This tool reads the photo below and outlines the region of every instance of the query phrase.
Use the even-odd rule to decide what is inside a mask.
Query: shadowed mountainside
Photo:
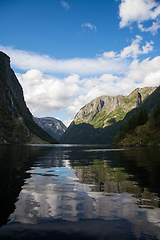
[[[0,51],[0,143],[28,143],[26,142],[40,143],[47,142],[52,143],[56,143],[58,142],[54,139],[47,133],[40,128],[33,120],[32,114],[27,107],[24,100],[23,91],[21,86],[13,71],[10,66],[10,59],[7,55]]]

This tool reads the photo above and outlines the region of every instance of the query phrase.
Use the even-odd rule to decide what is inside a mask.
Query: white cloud
[[[68,10],[70,7],[68,3],[69,2],[61,1],[61,4],[64,9],[65,7],[65,10]]]
[[[25,99],[29,108],[34,116],[45,115],[50,115],[54,111],[59,111],[67,109],[67,115],[72,119],[82,106],[86,104],[93,99],[101,95],[114,95],[119,93],[122,89],[116,86],[120,78],[111,74],[104,74],[98,78],[98,77],[85,78],[81,78],[76,74],[71,75],[66,78],[62,79],[56,78],[43,74],[39,70],[33,69],[28,71],[24,74],[16,74],[23,88],[24,92]]]
[[[138,23],[138,25],[139,29],[143,32],[150,32],[154,35],[159,31],[156,31],[160,28],[160,24],[156,23],[158,22],[153,22],[152,26],[147,28],[144,28],[142,24],[140,23]]]
[[[92,30],[96,30],[95,31],[97,30],[96,26],[95,26],[90,23],[85,23],[80,26],[82,27],[88,27]]]
[[[65,82],[61,79],[56,78],[52,77],[42,74],[39,70],[33,69],[28,71],[24,74],[17,74],[17,76],[23,88],[24,92],[25,99],[29,108],[35,117],[36,116],[43,114],[47,115],[52,113],[54,111],[59,111],[63,109],[67,108],[71,101],[76,97],[79,92],[79,87],[74,81],[69,84],[68,85],[67,79],[67,77]],[[74,78],[74,76],[69,76],[69,78]],[[77,77],[76,75],[75,78]]]
[[[69,118],[71,119],[65,120],[63,122],[67,128],[73,120],[74,119]]]
[[[79,83],[80,81],[79,75],[78,74],[74,74],[72,75],[71,75],[64,79],[65,82],[68,83]]]
[[[145,54],[153,50],[153,42],[147,42],[143,47],[141,43],[142,41],[142,37],[136,35],[136,39],[132,40],[132,44],[126,47],[119,53],[111,51],[109,52],[105,52],[101,55],[97,54],[95,58],[82,58],[60,59],[50,58],[49,56],[37,54],[36,53],[19,50],[8,47],[0,46],[1,51],[2,51],[9,55],[11,59],[11,63],[13,67],[19,69],[27,71],[31,69],[36,69],[44,73],[57,74],[66,75],[70,75],[77,74],[81,76],[96,75],[101,75],[107,73],[119,74],[125,72],[128,67],[130,60],[126,61],[127,58],[134,58],[141,54]]]
[[[38,82],[38,80],[42,78],[43,74],[38,70],[34,69],[29,70],[26,74],[23,75],[23,79],[26,80],[36,80],[34,81]]]
[[[119,94],[126,95],[130,93],[136,88],[139,87],[152,86],[156,86],[160,85],[160,68],[159,70],[160,62],[160,56],[158,56],[151,60],[149,58],[144,60],[141,62],[135,59],[132,62],[129,67],[129,71],[127,72],[126,73],[125,77],[121,77],[115,76],[111,74],[104,74],[98,78],[99,77],[89,78],[84,80],[83,89],[85,89],[86,90],[76,97],[72,103],[67,109],[70,116],[74,116],[80,109],[83,106],[93,99],[99,96],[104,95],[114,96]]]
[[[137,35],[136,37],[137,38],[133,40],[131,45],[124,48],[121,52],[120,56],[123,58],[131,57],[133,58],[137,58],[138,55],[143,54],[149,53],[149,52],[153,50],[153,42],[152,40],[149,44],[149,41],[148,43],[147,41],[145,46],[142,46],[142,51],[140,48],[140,42],[142,41],[142,37],[141,37]]]
[[[78,74],[82,76],[85,75],[89,75],[102,74],[107,72],[114,72],[115,70],[119,71],[117,67],[118,65],[121,70],[125,68],[126,63],[117,58],[117,60],[113,59],[112,60],[103,58],[103,55],[97,55],[97,57],[93,58],[81,58],[63,59],[57,60],[59,59],[50,58],[49,56],[37,54],[36,53],[19,50],[13,49],[14,48],[0,46],[1,51],[2,51],[9,55],[11,59],[11,63],[13,67],[19,69],[27,71],[28,70],[32,69],[32,68],[40,70],[42,72],[56,74]]]
[[[135,87],[152,86],[156,86],[160,84],[160,72],[159,68],[160,64],[160,55],[152,59],[147,58],[140,62],[139,62],[138,57],[139,55],[148,53],[153,50],[153,42],[147,42],[142,46],[142,37],[136,35],[136,38],[132,40],[131,44],[127,46],[119,53],[114,51],[106,52],[91,59],[86,58],[68,59],[58,60],[46,56],[1,46],[1,50],[10,56],[12,65],[17,69],[26,70],[26,74],[16,74],[23,88],[25,99],[30,110],[34,116],[44,116],[53,115],[54,112],[65,111],[69,118],[73,119],[76,114],[83,106],[96,97],[103,95],[107,95],[114,96],[118,94],[128,95]],[[57,73],[65,77],[57,77]]]
[[[112,51],[108,51],[110,52],[104,52],[103,54],[103,58],[115,58],[116,56],[116,52]]]
[[[138,26],[141,31],[150,31],[153,35],[157,33],[157,31],[160,26],[160,24],[157,23],[156,20],[160,14],[160,4],[154,0],[122,0],[120,5],[119,6],[119,15],[121,19],[120,24],[120,28],[122,28],[131,25],[131,23],[136,22],[138,23]],[[152,26],[147,28],[144,28],[144,25],[143,27],[142,22],[147,21],[149,20],[153,21]]]
[[[151,86],[158,86],[160,83],[160,72],[159,68],[160,64],[160,55],[151,60],[149,58],[144,60],[140,62],[136,59],[133,60],[129,67],[128,71],[124,77],[111,74],[104,74],[99,77],[95,76],[96,77],[81,78],[79,75],[75,74],[68,76],[68,78],[61,79],[42,74],[40,71],[33,69],[29,71],[24,74],[16,74],[24,90],[24,93],[27,104],[34,116],[38,116],[41,115],[46,116],[51,114],[55,111],[67,110],[67,115],[72,119],[81,108],[90,101],[95,98],[102,95],[107,95],[114,96],[120,94],[127,95],[134,89],[138,87]],[[67,125],[70,120],[67,120]]]
[[[160,56],[158,56],[151,60],[149,58],[144,60],[143,61],[139,63],[137,59],[137,61],[133,61],[131,65],[130,66],[130,70],[127,76],[127,78],[132,79],[132,81],[135,81],[141,84],[146,86],[146,79],[147,79],[149,78],[147,77],[152,75],[152,79],[151,77],[150,80],[149,85],[155,85],[160,84],[160,78],[158,83],[157,81],[157,75],[159,75],[160,70],[159,65],[160,67]],[[156,76],[155,78],[153,77]]]

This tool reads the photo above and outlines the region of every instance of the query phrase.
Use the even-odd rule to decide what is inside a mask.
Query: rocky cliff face
[[[106,96],[102,96],[97,98],[93,100],[85,106],[78,112],[73,121],[69,127],[63,135],[60,141],[63,143],[111,143],[115,135],[119,129],[121,122],[125,117],[128,112],[132,111],[135,107],[140,107],[147,97],[151,95],[156,89],[156,87],[145,87],[143,88],[139,88],[135,89],[132,93],[127,96],[118,95],[114,97]]]
[[[88,123],[94,126],[95,128],[100,127],[104,127],[108,125],[110,125],[110,116],[115,119],[118,117],[122,119],[125,115],[125,114],[141,104],[143,100],[153,92],[156,88],[157,87],[145,87],[143,88],[138,88],[133,91],[130,95],[126,96],[119,95],[114,97],[108,96],[102,96],[97,98],[93,100],[81,109],[77,114],[74,119],[74,123],[76,124],[83,123]],[[118,113],[117,115],[117,110],[121,110],[121,117]],[[99,125],[97,124],[100,120],[101,123]]]
[[[10,90],[10,91],[18,104],[21,112],[25,117],[30,118],[32,115],[26,105],[25,100],[24,102],[23,90],[19,82],[10,66],[10,58],[7,56],[5,56],[4,59],[5,75],[5,79],[8,86]]]
[[[58,142],[41,129],[33,120],[31,112],[29,111],[24,100],[22,87],[21,86],[13,71],[10,67],[10,59],[7,55],[0,51],[0,142],[5,143],[24,143],[33,141],[37,143],[38,142],[42,143],[45,142],[56,143]]]
[[[33,120],[34,118],[35,123],[39,125],[42,129],[49,133],[52,137],[59,141],[60,138],[67,128],[62,122],[62,121],[59,120],[55,118],[51,117],[38,118],[34,117]]]
[[[125,97],[121,95],[119,95],[114,97],[106,96],[102,96],[97,98],[93,100],[81,109],[77,114],[74,119],[74,122],[77,123],[81,123],[83,122],[88,123],[92,122],[99,112],[104,111],[108,113],[108,114],[113,111],[124,101]]]

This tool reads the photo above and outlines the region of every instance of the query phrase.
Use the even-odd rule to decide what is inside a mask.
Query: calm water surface
[[[0,145],[0,235],[0,239],[94,239],[160,239],[160,148],[141,148],[113,149],[104,145],[62,145],[34,146]]]

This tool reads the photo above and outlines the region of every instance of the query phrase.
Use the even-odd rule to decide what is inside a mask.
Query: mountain
[[[51,117],[37,118],[35,117],[33,118],[36,124],[37,124],[44,130],[54,138],[58,141],[60,140],[60,138],[67,128],[63,123],[63,122],[55,118]]]
[[[156,100],[149,98],[156,91],[157,87],[145,87],[143,88],[139,88],[135,89],[132,93],[127,96],[118,95],[114,97],[107,96],[103,96],[96,98],[83,107],[76,115],[74,119],[68,128],[62,136],[60,140],[61,143],[77,143],[92,144],[111,144],[119,129],[123,122],[127,120],[132,114],[129,115],[128,113],[133,111],[133,109],[139,109],[142,104],[146,102],[146,106],[148,113],[153,109],[153,105],[155,106],[160,102],[160,98],[156,95]]]
[[[32,114],[27,107],[24,100],[23,91],[21,86],[13,71],[10,66],[10,58],[4,53],[0,51],[0,143],[45,143],[43,142],[52,143],[59,143],[47,133],[38,126],[33,120]]]
[[[138,113],[136,110],[132,117],[121,126],[120,130],[114,139],[113,142],[114,145],[127,146],[160,146],[160,104],[155,107],[151,112],[148,116],[147,111],[144,109],[147,109],[151,103],[153,104],[160,95],[160,86],[154,93],[151,100],[151,98],[149,98],[150,101],[147,105],[145,104],[147,103],[142,104],[141,109]],[[147,106],[143,106],[144,104]]]

